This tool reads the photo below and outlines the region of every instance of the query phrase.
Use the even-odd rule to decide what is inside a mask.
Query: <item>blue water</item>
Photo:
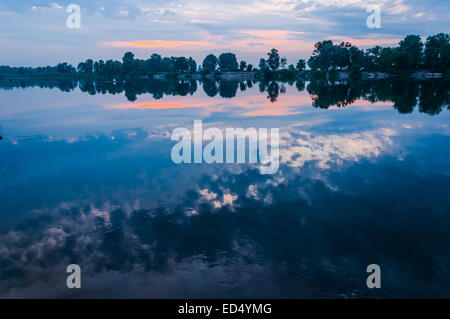
[[[372,104],[367,94],[353,99],[343,108],[332,102],[325,108],[312,106],[318,96],[311,86],[299,91],[295,84],[282,83],[276,97],[266,88],[246,84],[232,93],[208,94],[200,81],[192,91],[181,95],[173,92],[156,99],[154,93],[141,93],[134,99],[124,93],[84,92],[77,87],[65,93],[57,88],[23,87],[0,91],[0,297],[148,297],[153,298],[176,297],[308,297],[329,298],[362,297],[450,297],[450,113],[448,109],[448,85],[439,91],[442,106],[426,108],[431,99],[412,98],[418,104],[405,112],[397,106],[405,99],[397,91],[389,93],[398,99],[378,97]],[[177,127],[192,128],[194,119],[209,127],[280,128],[280,169],[275,175],[262,175],[255,164],[174,164],[170,158],[172,130]],[[82,272],[82,289],[67,289],[66,284],[66,266],[73,263],[80,265]],[[380,264],[382,285],[380,289],[368,289],[366,267],[370,264]],[[324,90],[319,99],[333,99],[335,92]]]

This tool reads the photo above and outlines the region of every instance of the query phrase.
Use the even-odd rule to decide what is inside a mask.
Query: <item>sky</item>
[[[450,0],[380,0],[376,1],[358,0],[183,0],[56,0],[52,1],[32,0],[0,0],[0,65],[25,66],[55,65],[60,62],[78,63],[87,59],[120,59],[126,51],[132,51],[137,58],[147,58],[153,53],[159,53],[164,56],[192,56],[199,64],[208,53],[234,52],[239,60],[244,60],[255,65],[273,47],[280,51],[280,55],[286,57],[294,65],[299,58],[309,58],[315,42],[330,39],[336,42],[348,41],[363,48],[377,45],[394,46],[407,34],[417,34],[424,37],[441,32],[450,33]],[[65,24],[69,14],[66,10],[71,3],[81,7],[81,27],[71,29]],[[366,11],[370,4],[379,5],[381,12],[381,28],[367,28],[366,21],[371,13]]]

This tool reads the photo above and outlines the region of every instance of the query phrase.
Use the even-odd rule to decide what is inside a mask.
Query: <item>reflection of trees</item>
[[[305,89],[305,81],[299,80],[295,82],[296,87],[299,92],[304,91]]]
[[[58,81],[58,87],[61,91],[65,92],[69,92],[75,89],[77,85],[77,81],[73,80],[62,80]]]
[[[219,84],[219,95],[224,98],[230,98],[235,97],[238,89],[239,82],[237,81],[221,81]]]
[[[372,81],[333,81],[317,78],[310,81],[306,89],[312,97],[314,107],[326,109],[331,106],[344,107],[353,103],[358,99],[363,99],[372,103],[379,102],[391,102],[396,110],[400,113],[411,113],[418,104],[418,111],[432,115],[440,113],[444,107],[448,107],[450,98],[448,93],[449,81],[445,79],[437,79],[422,81],[402,77]],[[125,93],[126,98],[130,101],[134,101],[142,94],[152,94],[154,99],[160,99],[168,95],[178,95],[182,96],[193,95],[198,89],[196,80],[184,80],[172,79],[168,80],[146,79],[139,79],[124,81],[101,81],[89,79],[80,80],[62,79],[31,79],[11,79],[0,81],[0,88],[7,90],[14,88],[38,87],[43,88],[57,88],[64,92],[70,92],[78,86],[81,91],[91,95],[100,94],[118,94]],[[280,95],[286,92],[285,83],[293,86],[294,82],[268,81],[218,81],[211,79],[203,79],[202,84],[205,94],[213,98],[218,94],[224,98],[232,98],[236,96],[237,90],[244,91],[258,84],[259,90],[262,94],[267,93],[267,98],[272,102],[278,101]],[[298,80],[294,84],[298,91],[305,91],[305,81]]]
[[[165,81],[150,79],[129,80],[125,82],[119,81],[101,81],[89,79],[78,80],[60,79],[55,80],[41,79],[24,79],[16,80],[13,79],[5,81],[0,81],[0,88],[5,89],[33,87],[48,88],[58,88],[62,91],[69,92],[73,90],[78,86],[81,91],[91,95],[102,94],[120,94],[124,92],[129,101],[135,101],[138,95],[150,93],[155,99],[159,99],[166,95],[182,95],[180,96],[193,95],[197,90],[197,81],[193,80],[171,80]]]
[[[0,88],[6,90],[17,88],[37,87],[42,88],[50,88],[48,89],[58,88],[62,91],[69,92],[75,89],[78,85],[78,81],[69,79],[53,79],[28,78],[24,79],[9,79],[0,81]]]
[[[86,92],[90,94],[91,95],[95,95],[97,92],[94,83],[94,81],[90,80],[84,80],[79,82],[79,87],[82,92]]]
[[[335,82],[324,80],[318,80],[312,81],[308,84],[307,89],[312,96],[314,107],[325,108],[332,106],[344,107],[353,103],[358,99],[364,99],[372,103],[379,102],[392,102],[395,109],[400,113],[411,113],[418,104],[419,106],[419,111],[425,113],[433,115],[441,112],[443,108],[449,104],[449,97],[448,88],[449,84],[447,80],[439,80],[417,81],[407,78],[399,78],[397,79],[389,79],[374,81],[343,81]],[[297,86],[300,91],[303,88]]]
[[[419,92],[419,85],[412,81],[407,81],[401,80],[393,83],[392,88],[392,100],[394,103],[394,108],[398,110],[398,112],[403,114],[410,113],[414,110],[414,108],[417,104],[417,99]]]
[[[203,83],[203,89],[206,95],[210,96],[208,97],[213,97],[217,95],[218,91],[218,89],[215,81],[211,80],[204,80]]]
[[[308,92],[312,95],[313,102],[313,106],[319,108],[327,108],[333,105],[335,105],[339,107],[343,107],[353,103],[357,98],[361,97],[361,92],[359,87],[352,86],[349,82],[341,81],[343,82],[317,81],[313,81],[308,84],[307,88]]]
[[[137,100],[137,95],[145,94],[147,93],[152,94],[154,99],[161,99],[165,95],[178,95],[185,96],[189,94],[192,95],[197,89],[197,85],[196,81],[186,80],[162,81],[155,80],[151,79],[152,80],[131,81],[127,81],[124,86],[125,94],[128,100],[133,101]]]
[[[280,93],[280,89],[278,83],[274,81],[273,81],[268,85],[267,89],[268,97],[267,97],[272,103],[276,101]]]
[[[268,96],[266,97],[273,103],[277,101],[280,94],[284,94],[286,92],[286,88],[284,84],[282,82],[276,81],[263,81],[259,83],[259,89],[261,93],[267,92]]]
[[[445,106],[450,107],[449,83],[441,81],[430,81],[428,82],[424,82],[420,91],[419,104],[419,108],[420,112],[426,113],[432,115],[440,113]]]

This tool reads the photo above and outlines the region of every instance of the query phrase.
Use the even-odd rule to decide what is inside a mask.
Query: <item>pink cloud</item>
[[[154,48],[176,48],[197,47],[201,47],[209,44],[207,42],[193,41],[175,41],[153,40],[149,40],[147,41],[112,41],[102,42],[101,45],[106,46],[124,48],[145,48],[149,47]]]
[[[335,35],[337,36],[329,36],[328,39],[333,40],[336,42],[349,42],[354,45],[359,46],[377,46],[375,45],[384,46],[390,46],[397,45],[401,39],[399,38],[379,38],[375,37],[361,38],[354,38],[343,36],[339,36]]]
[[[275,47],[281,51],[286,52],[311,51],[314,45],[314,41],[307,41],[295,38],[304,32],[298,32],[282,30],[246,30],[239,33],[240,37],[236,40],[232,39],[226,39],[221,36],[215,36],[208,34],[199,34],[200,41],[174,41],[152,40],[112,41],[101,42],[100,45],[109,47],[128,48],[155,48],[166,49],[168,48],[176,50],[227,50],[249,52],[259,52],[263,53]]]

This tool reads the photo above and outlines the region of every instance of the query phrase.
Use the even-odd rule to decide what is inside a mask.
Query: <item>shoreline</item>
[[[289,73],[290,77],[278,71],[271,73],[267,79],[263,72],[227,72],[212,74],[188,73],[155,73],[144,76],[123,78],[124,79],[112,79],[94,75],[70,74],[26,74],[22,75],[14,74],[0,74],[0,81],[23,80],[87,80],[109,82],[123,82],[139,80],[158,80],[163,81],[174,80],[211,80],[234,81],[252,81],[268,79],[268,80],[281,81],[290,78],[306,80],[310,80],[313,75],[311,70],[305,70],[307,71]],[[391,78],[405,77],[418,80],[441,79],[448,78],[448,74],[433,72],[426,70],[416,72],[400,74],[379,71],[363,72],[355,76],[351,72],[343,71],[321,73],[317,78],[324,77],[328,80],[333,79],[338,81],[355,79],[368,80],[379,80]]]

